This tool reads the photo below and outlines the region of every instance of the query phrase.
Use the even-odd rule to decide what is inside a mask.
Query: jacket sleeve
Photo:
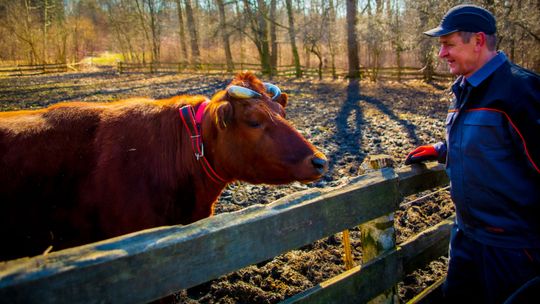
[[[446,163],[447,146],[445,142],[439,142],[433,145],[438,154],[438,158],[437,159],[439,163]]]

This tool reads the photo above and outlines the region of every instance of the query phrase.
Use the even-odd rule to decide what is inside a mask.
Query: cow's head
[[[285,107],[287,103],[287,95],[281,92],[276,86],[262,82],[250,73],[240,73],[226,89],[215,94],[208,108],[206,117],[203,123],[203,138],[211,161],[219,173],[227,178],[243,180],[252,183],[259,183],[278,184],[296,181],[308,182],[320,178],[327,168],[327,158],[303,137],[285,118]]]

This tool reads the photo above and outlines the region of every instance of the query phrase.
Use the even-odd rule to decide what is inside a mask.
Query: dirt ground
[[[229,185],[222,194],[216,208],[216,213],[236,211],[254,204],[266,204],[291,193],[313,187],[333,187],[346,184],[350,179],[361,173],[360,166],[368,155],[387,154],[394,159],[396,168],[402,166],[405,155],[416,146],[443,140],[443,122],[450,96],[446,88],[448,84],[432,85],[416,81],[402,83],[335,80],[293,79],[272,79],[289,97],[287,117],[303,135],[328,156],[330,163],[329,171],[321,180],[307,185],[296,183],[281,186],[253,185],[238,183]],[[91,72],[0,78],[0,107],[1,111],[39,108],[64,101],[109,101],[131,97],[165,98],[182,94],[200,94],[210,96],[227,85],[231,77],[216,77],[136,74],[120,76],[111,70]],[[178,303],[276,303],[332,277],[344,271],[343,254],[341,234],[337,234],[259,264],[250,266],[201,285],[177,293],[171,301]],[[396,212],[395,221],[398,243],[403,242],[417,233],[436,224],[454,212],[447,190],[441,192],[406,205]],[[408,276],[398,286],[400,301],[405,302],[445,274],[447,260],[442,258]],[[356,264],[361,260],[360,230],[352,228],[351,239]],[[427,192],[405,198],[404,203],[412,201],[427,194]]]

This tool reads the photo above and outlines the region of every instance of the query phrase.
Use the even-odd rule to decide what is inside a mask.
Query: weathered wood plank
[[[410,273],[416,269],[424,267],[430,262],[444,255],[448,255],[448,245],[450,241],[450,233],[454,222],[453,217],[443,221],[436,225],[423,231],[411,240],[401,245],[400,247],[403,260],[403,269],[405,273]]]
[[[447,185],[449,181],[444,168],[444,165],[433,162],[427,162],[429,163],[416,164],[399,168],[396,172],[399,178],[399,191],[403,197],[422,191],[434,188],[440,186]]]
[[[448,253],[448,249],[451,229],[454,221],[453,217],[443,221],[432,227],[425,230],[407,242],[403,243],[400,247],[403,261],[404,274],[410,273],[415,270],[424,267],[430,262]]]
[[[176,226],[159,228],[143,231],[93,244],[52,253],[47,256],[8,262],[0,264],[0,298],[10,303],[100,303],[104,302],[125,303],[143,303],[159,298],[177,290],[194,286],[245,266],[266,260],[288,250],[293,249],[390,212],[396,208],[399,201],[397,178],[393,170],[387,169],[371,173],[357,180],[355,184],[332,191],[311,191],[282,199],[266,206],[254,206],[238,212],[215,216],[184,227]]]
[[[449,233],[453,220],[448,219],[427,230],[393,250],[376,258],[363,266],[358,266],[340,275],[292,297],[282,302],[282,304],[303,303],[364,303],[396,284],[416,265],[424,265],[436,258],[445,254],[448,248],[448,241]]]
[[[401,276],[399,256],[396,250],[393,250],[380,256],[363,266],[358,266],[318,285],[281,302],[281,304],[304,303],[314,303],[329,304],[334,303],[338,304],[355,303],[365,303],[384,291],[392,287],[398,281]]]
[[[428,287],[419,294],[409,301],[407,304],[433,304],[444,303],[443,295],[442,290],[442,286],[446,278],[447,277],[443,277],[438,280],[433,284]]]

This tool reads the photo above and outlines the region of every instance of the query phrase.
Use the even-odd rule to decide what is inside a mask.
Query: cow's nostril
[[[326,170],[327,162],[327,160],[322,158],[317,157],[313,157],[311,161],[316,170],[321,174]]]

